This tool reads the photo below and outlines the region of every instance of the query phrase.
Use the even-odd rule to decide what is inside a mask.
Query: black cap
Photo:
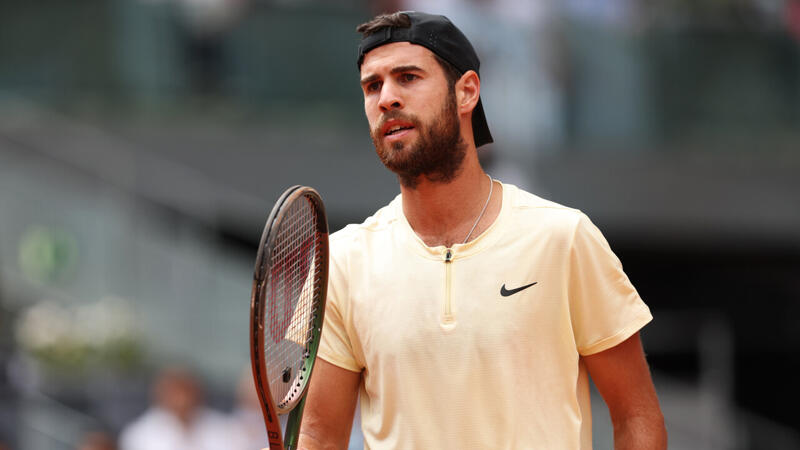
[[[362,65],[365,55],[370,51],[385,44],[397,42],[407,42],[425,47],[452,65],[461,73],[472,70],[479,74],[480,61],[472,45],[463,33],[446,16],[410,11],[400,12],[410,19],[410,27],[406,28],[396,27],[388,27],[368,36],[363,37],[358,47],[358,68]],[[486,118],[480,97],[473,111],[472,119],[473,133],[476,147],[493,142]]]

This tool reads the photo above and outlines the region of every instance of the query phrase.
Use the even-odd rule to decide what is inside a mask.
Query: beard
[[[460,124],[456,109],[456,99],[452,90],[444,102],[441,110],[429,124],[423,124],[416,116],[397,111],[391,111],[384,116],[381,121],[370,133],[378,155],[384,165],[398,176],[401,185],[414,189],[418,184],[422,175],[431,182],[446,183],[452,180],[460,171],[466,152],[466,145],[461,138]],[[388,146],[382,140],[381,130],[385,122],[392,119],[399,119],[410,122],[419,133],[417,140],[410,143],[397,142]]]

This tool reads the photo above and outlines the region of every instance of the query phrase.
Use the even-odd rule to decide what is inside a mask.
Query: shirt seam
[[[636,316],[631,322],[616,333],[584,347],[578,348],[580,354],[585,356],[595,354],[613,347],[631,336],[652,320],[652,314],[642,308],[643,314]]]
[[[332,354],[325,352],[320,351],[318,357],[326,361],[327,362],[336,366],[352,372],[360,373],[361,369],[355,364],[350,364],[346,362],[347,358],[345,358],[338,354]]]
[[[574,244],[580,222],[580,216],[573,226],[573,230],[568,247],[567,264],[567,269],[563,278],[564,285],[563,289],[566,294],[567,309],[569,316],[569,323],[571,335],[573,336],[573,340],[575,340],[575,328],[573,322],[571,288],[571,282],[573,259]],[[580,349],[577,350],[580,354]]]

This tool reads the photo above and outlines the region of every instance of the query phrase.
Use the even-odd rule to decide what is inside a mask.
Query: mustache
[[[419,125],[417,117],[415,115],[407,114],[397,110],[393,110],[386,113],[382,116],[378,124],[373,128],[372,132],[373,136],[379,136],[381,130],[384,126],[389,120],[401,120],[406,121],[412,123],[416,128]]]

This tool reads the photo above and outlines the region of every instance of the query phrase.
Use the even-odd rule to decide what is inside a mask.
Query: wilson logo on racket
[[[290,251],[281,262],[273,267],[270,275],[272,279],[269,292],[269,331],[273,342],[278,343],[287,337],[287,333],[295,315],[297,306],[302,295],[311,295],[305,291],[308,287],[305,278],[308,274],[313,257],[309,255],[314,245],[314,236],[310,236],[297,248]],[[303,277],[303,280],[297,280],[296,277]]]

